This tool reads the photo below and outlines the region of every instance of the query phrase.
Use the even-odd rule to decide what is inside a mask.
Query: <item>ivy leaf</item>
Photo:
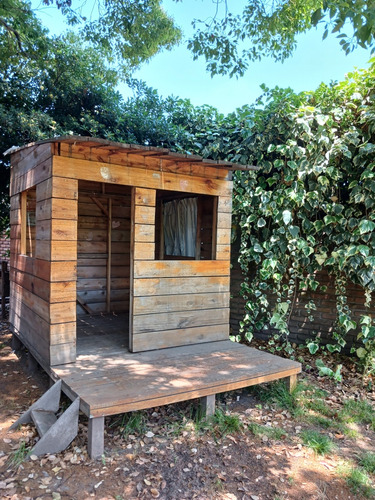
[[[292,218],[292,215],[290,211],[288,210],[284,210],[282,214],[283,220],[286,225],[287,225],[291,222]]]
[[[266,225],[266,221],[262,218],[260,218],[257,223],[257,226],[260,227],[264,227]]]
[[[369,220],[362,220],[359,225],[359,228],[360,234],[364,234],[373,231],[375,228],[375,223]]]
[[[300,230],[298,226],[291,225],[288,229],[293,238],[296,238],[298,235]]]
[[[263,249],[261,245],[259,243],[255,243],[254,247],[253,248],[255,252],[259,253],[263,253]]]
[[[314,355],[319,349],[319,345],[317,343],[313,342],[309,342],[307,345],[307,346],[309,350],[310,354]]]

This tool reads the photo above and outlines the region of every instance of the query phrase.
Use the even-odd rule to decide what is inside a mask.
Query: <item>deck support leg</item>
[[[211,395],[207,396],[201,397],[200,402],[201,400],[201,408],[204,416],[210,416],[214,415],[215,411],[215,394]]]
[[[290,392],[291,392],[296,388],[297,382],[297,374],[292,374],[294,375],[291,375],[285,379],[285,382],[289,391]]]
[[[88,425],[88,451],[90,458],[98,458],[102,456],[104,452],[104,417],[90,417]]]
[[[29,373],[33,374],[34,373],[38,370],[39,365],[37,361],[34,357],[30,352],[28,352],[27,357],[27,366]]]
[[[13,351],[17,351],[21,350],[23,345],[22,343],[19,339],[15,334],[12,335],[11,346]]]

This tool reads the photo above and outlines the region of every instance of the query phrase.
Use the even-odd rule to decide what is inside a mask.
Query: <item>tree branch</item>
[[[6,21],[2,18],[0,18],[0,25],[4,26],[7,31],[15,36],[19,50],[22,54],[25,54],[25,51],[23,49],[22,43],[20,35],[17,30],[16,30],[6,23]]]

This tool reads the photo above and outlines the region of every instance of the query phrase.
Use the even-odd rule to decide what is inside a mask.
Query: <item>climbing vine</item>
[[[336,319],[330,341],[325,347],[332,352],[339,351],[346,346],[350,330],[358,332],[356,352],[364,361],[367,370],[375,369],[375,321],[367,311],[373,304],[372,294],[375,286],[375,60],[370,69],[350,73],[344,82],[334,85],[322,85],[314,92],[296,95],[290,90],[264,88],[264,95],[255,105],[238,111],[236,117],[241,123],[232,133],[232,149],[231,159],[257,165],[259,172],[237,172],[235,178],[234,214],[240,240],[240,264],[245,277],[242,286],[242,293],[246,301],[246,311],[241,325],[243,336],[250,341],[255,331],[271,328],[273,339],[289,353],[293,350],[289,340],[289,324],[296,295],[302,291],[325,293],[325,286],[319,282],[319,272],[324,271],[334,277],[336,297]],[[365,310],[358,323],[353,320],[347,297],[348,281],[363,287]],[[313,354],[321,348],[319,335],[314,335],[307,345]],[[306,316],[311,322],[317,306],[313,299],[306,303]]]

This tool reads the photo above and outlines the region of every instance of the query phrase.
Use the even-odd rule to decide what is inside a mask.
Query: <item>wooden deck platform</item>
[[[56,366],[50,369],[52,378],[62,380],[64,392],[71,398],[79,396],[81,400],[81,409],[89,418],[89,448],[92,456],[101,455],[103,448],[103,433],[105,416],[154,407],[201,397],[209,397],[218,393],[245,387],[283,378],[287,378],[293,384],[302,366],[298,363],[227,340],[132,354],[127,350],[126,319],[123,315],[116,320],[108,318],[84,319],[85,323],[80,325],[77,343],[77,359],[75,363]],[[99,327],[102,321],[104,330]]]

